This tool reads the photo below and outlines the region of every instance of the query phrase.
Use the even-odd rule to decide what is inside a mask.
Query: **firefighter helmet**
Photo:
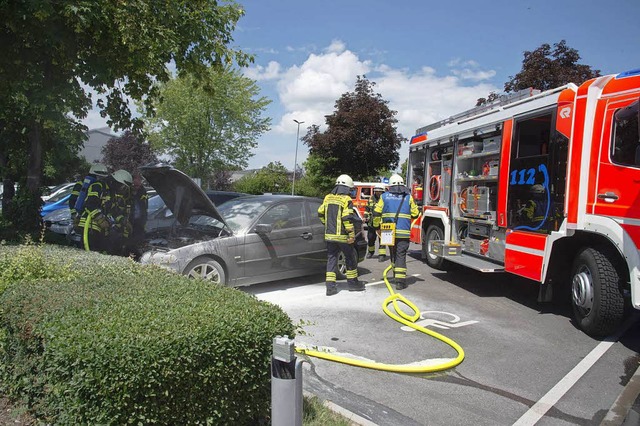
[[[345,174],[339,176],[336,180],[336,185],[340,185],[347,186],[348,188],[352,188],[355,186],[351,177]]]
[[[389,180],[389,185],[391,186],[404,185],[404,181],[402,177],[400,175],[396,174],[395,174],[391,176]]]
[[[384,184],[380,183],[376,183],[374,186],[374,192],[383,192],[385,191],[385,187]]]
[[[100,163],[96,163],[91,166],[89,173],[95,175],[95,176],[104,177],[108,176],[108,171],[105,165]]]
[[[128,171],[121,169],[113,173],[113,178],[118,182],[122,184],[131,185],[133,181],[133,179],[131,175]]]

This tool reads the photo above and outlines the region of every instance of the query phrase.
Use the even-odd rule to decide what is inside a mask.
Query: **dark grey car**
[[[228,201],[217,209],[207,196],[190,178],[179,171],[167,166],[143,168],[142,173],[173,212],[179,224],[165,236],[151,240],[140,262],[159,265],[193,277],[200,277],[231,286],[239,286],[275,280],[322,273],[326,266],[326,246],[324,240],[324,228],[317,216],[317,209],[323,201],[316,198],[282,195],[261,195],[241,197]],[[363,260],[366,250],[366,241],[360,231],[353,247],[358,253],[358,258]],[[361,231],[361,222],[357,222],[357,230]],[[345,263],[340,261],[343,273]]]

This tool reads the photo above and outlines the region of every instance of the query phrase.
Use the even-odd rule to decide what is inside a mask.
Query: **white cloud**
[[[251,161],[251,167],[260,167],[271,161],[279,161],[290,169],[294,162],[297,125],[293,120],[305,121],[300,127],[301,138],[309,125],[316,124],[323,128],[326,115],[333,113],[336,100],[343,94],[353,90],[357,76],[366,74],[368,79],[376,83],[374,90],[387,100],[391,109],[397,111],[398,131],[405,137],[410,138],[419,128],[473,107],[478,99],[500,89],[487,81],[496,75],[494,70],[480,70],[480,64],[472,60],[454,59],[448,65],[452,69],[444,75],[439,75],[435,68],[425,64],[419,71],[399,69],[383,64],[374,67],[371,61],[360,57],[348,49],[344,42],[335,40],[319,54],[310,54],[301,65],[294,65],[280,72],[277,82],[278,97],[283,111],[281,117],[272,117],[274,122],[273,129],[261,139],[255,156]],[[308,148],[300,143],[298,150],[298,164],[307,158]],[[400,154],[402,160],[407,156],[405,144]]]
[[[243,71],[244,75],[252,79],[257,81],[272,80],[277,79],[280,75],[280,64],[274,61],[270,61],[266,67],[259,65],[245,69]]]

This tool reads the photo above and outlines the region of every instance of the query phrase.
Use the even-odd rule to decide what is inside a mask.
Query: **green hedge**
[[[240,291],[186,278],[152,267],[145,267],[128,260],[66,248],[24,246],[19,249],[0,246],[0,284],[10,282],[0,299],[0,317],[4,331],[2,350],[4,362],[2,383],[5,393],[21,399],[35,416],[50,424],[253,424],[268,417],[270,404],[270,361],[272,338],[277,335],[294,335],[294,328],[288,316],[279,308]]]

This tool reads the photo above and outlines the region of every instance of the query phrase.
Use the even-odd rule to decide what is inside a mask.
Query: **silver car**
[[[240,197],[226,202],[217,208],[200,188],[185,174],[169,166],[143,167],[142,172],[147,181],[157,190],[178,221],[177,225],[164,235],[150,240],[141,259],[142,263],[155,264],[192,277],[199,277],[230,286],[240,286],[325,272],[327,255],[324,237],[324,227],[318,218],[317,211],[323,200],[315,198],[283,195],[261,195]],[[366,242],[361,231],[361,221],[357,215],[356,226],[358,235],[353,246],[359,260],[363,259],[366,252]],[[344,259],[340,259],[338,273],[345,273]]]

